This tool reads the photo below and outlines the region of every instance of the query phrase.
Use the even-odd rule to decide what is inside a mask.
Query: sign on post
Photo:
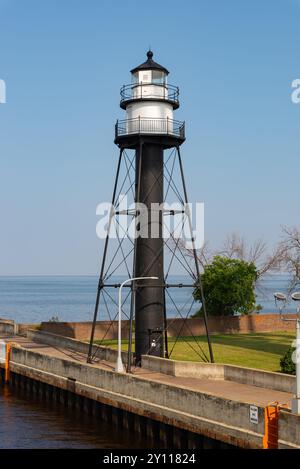
[[[256,424],[258,424],[258,407],[256,406],[251,405],[250,408],[250,422]]]

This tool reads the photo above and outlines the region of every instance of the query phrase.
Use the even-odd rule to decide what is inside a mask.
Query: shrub
[[[281,357],[280,362],[281,371],[282,373],[291,374],[295,375],[296,373],[295,368],[295,364],[292,359],[293,352],[295,351],[295,347],[290,346],[283,356]]]

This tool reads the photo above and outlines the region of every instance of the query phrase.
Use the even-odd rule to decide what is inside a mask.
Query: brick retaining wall
[[[209,329],[211,333],[221,333],[225,334],[236,333],[263,332],[288,331],[295,331],[295,324],[292,322],[282,322],[278,314],[254,314],[256,315],[228,317],[213,317],[209,318]],[[41,330],[81,340],[88,340],[90,336],[91,326],[91,322],[42,322]],[[189,318],[183,326],[183,319],[168,319],[168,336],[172,337],[177,335],[181,328],[180,336],[200,335],[204,335],[205,331],[203,319],[199,318]],[[95,335],[95,339],[101,339],[105,336],[106,339],[117,339],[117,320],[112,323],[105,321],[99,321],[96,326]],[[129,328],[129,321],[123,321],[123,337],[127,336]],[[286,317],[296,317],[292,313]]]

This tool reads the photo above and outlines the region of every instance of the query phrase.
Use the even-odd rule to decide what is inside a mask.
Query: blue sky
[[[0,77],[7,83],[7,103],[0,106],[0,274],[94,274],[98,272],[102,246],[95,233],[97,203],[110,200],[118,150],[113,143],[114,121],[123,114],[119,106],[119,87],[130,81],[129,70],[144,60],[146,50],[150,43],[157,61],[170,69],[170,82],[180,86],[181,106],[175,117],[186,121],[187,140],[182,149],[190,201],[204,201],[206,209],[205,236],[213,246],[219,246],[229,232],[237,231],[251,241],[261,237],[272,246],[280,238],[280,225],[297,225],[299,217],[299,182],[300,106],[291,102],[291,82],[300,76],[299,52],[300,34],[300,0],[226,0],[153,1],[144,4],[137,1],[57,0],[0,0]]]

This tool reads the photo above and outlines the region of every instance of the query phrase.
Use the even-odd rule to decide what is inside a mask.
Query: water
[[[98,278],[94,276],[24,276],[22,277],[0,277],[0,317],[13,319],[19,323],[37,323],[48,320],[56,316],[62,321],[88,321],[92,320]],[[263,306],[262,313],[271,313],[276,312],[273,296],[274,291],[287,291],[290,278],[288,274],[278,274],[265,277],[257,291],[257,303]],[[173,302],[167,295],[167,311],[169,317],[175,317],[186,316],[188,312],[193,313],[199,308],[199,304],[192,304],[191,288],[173,288],[168,290],[172,296]],[[115,317],[117,310],[117,297],[118,289],[110,289],[101,300],[100,311],[100,319],[104,320]],[[190,283],[190,279],[173,276],[170,281],[175,283],[186,282]],[[125,319],[129,309],[129,301],[125,301]],[[290,303],[285,310],[289,312],[294,311],[294,306]],[[123,278],[117,277],[111,282],[121,282]],[[124,301],[129,291],[124,288]]]
[[[23,391],[0,386],[0,449],[18,449],[67,448],[90,449],[105,448],[109,449],[126,448],[150,448],[153,444],[146,439],[141,439],[139,435],[135,433],[130,434],[128,431],[120,429],[74,410],[66,409],[61,405],[41,401]]]
[[[11,389],[6,387],[0,387],[0,448],[110,448],[150,448],[151,442],[142,439],[136,434],[130,434],[124,430],[117,430],[115,427],[77,412],[52,403],[46,403],[28,395],[24,391]],[[20,323],[35,323],[48,320],[53,316],[58,316],[60,320],[69,321],[86,321],[91,320],[93,311],[98,277],[62,276],[42,277],[0,277],[0,317],[14,319]],[[263,306],[263,313],[275,312],[273,296],[274,291],[286,291],[289,283],[289,277],[286,273],[265,278],[257,292],[257,302]],[[168,301],[168,313],[170,317],[176,315],[176,307],[180,309],[187,303],[186,312],[191,302],[191,289],[172,289],[174,303]],[[111,293],[113,300],[107,297],[108,309],[105,308],[105,303],[101,305],[101,319],[107,319],[109,309],[116,311],[115,299],[119,289],[114,289]],[[187,281],[187,279],[175,277],[171,280],[177,283]],[[288,304],[287,311],[293,311],[293,306]],[[193,305],[192,312],[199,306]],[[118,278],[116,282],[124,279]],[[130,308],[127,301],[126,307]]]

